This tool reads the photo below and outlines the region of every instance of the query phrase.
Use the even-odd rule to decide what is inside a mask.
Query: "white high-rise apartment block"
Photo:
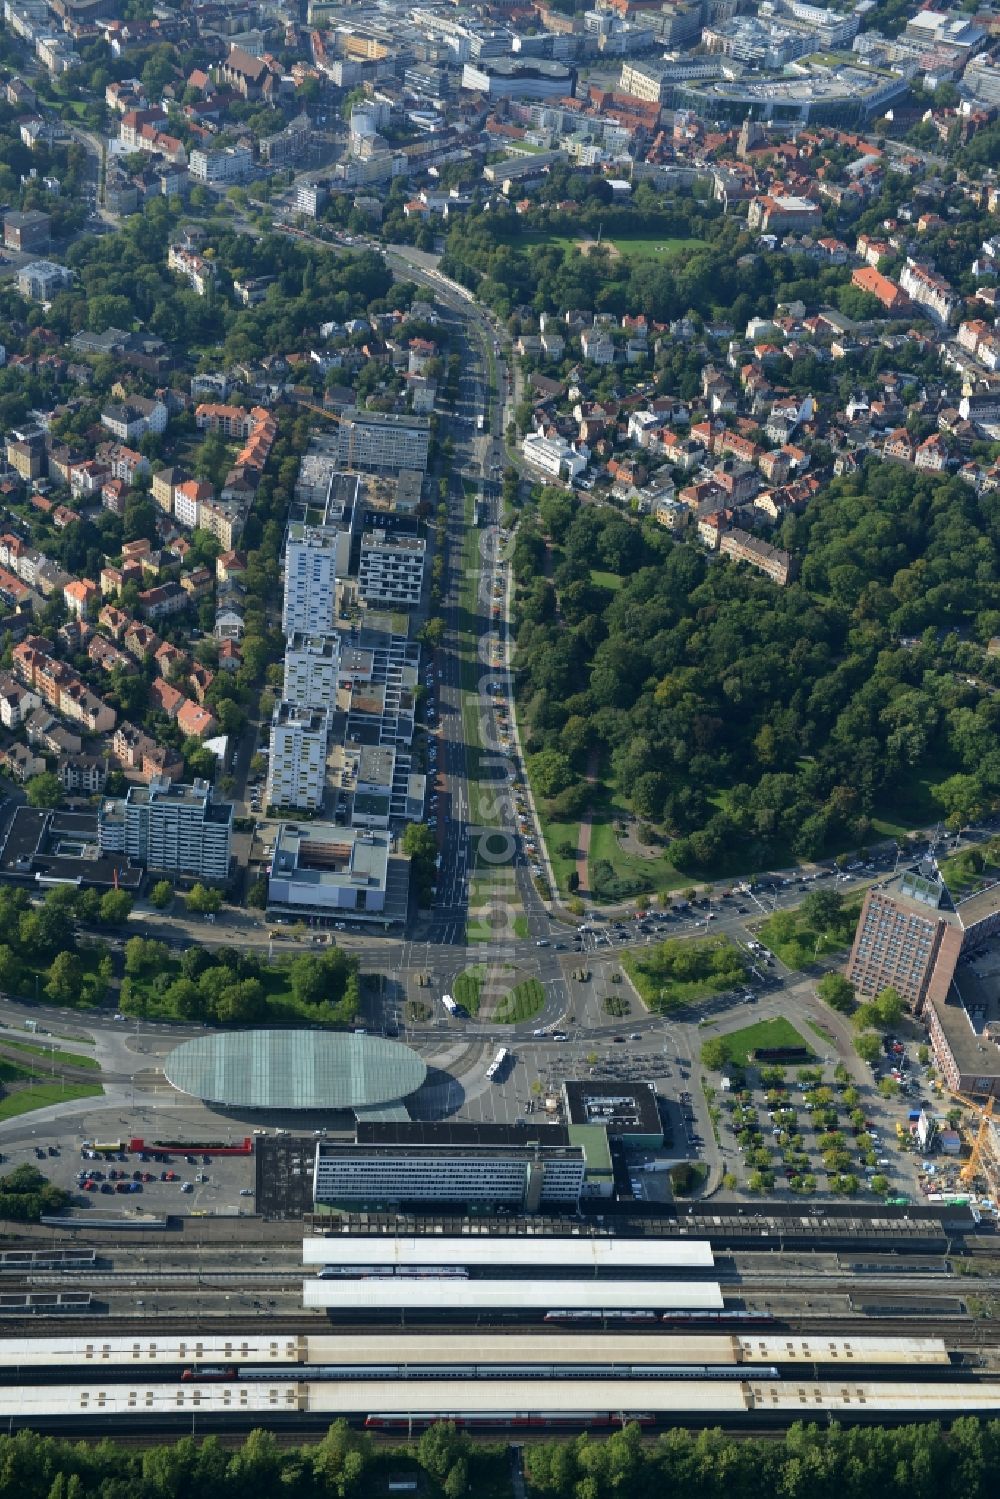
[[[296,631],[325,635],[331,631],[335,608],[337,536],[323,529],[295,523],[290,528],[285,560],[285,579],[282,626],[286,638]]]
[[[327,748],[328,722],[326,712],[296,706],[283,701],[275,706],[269,741],[269,763],[267,783],[267,805],[272,806],[315,811],[322,805],[325,782],[325,764]]]
[[[131,861],[156,872],[221,882],[228,880],[234,810],[232,804],[213,800],[210,784],[200,779],[186,785],[165,780],[154,780],[147,786],[130,786],[125,799],[107,799],[99,812],[99,842],[103,851],[125,853]]]
[[[286,703],[329,714],[335,708],[340,664],[340,641],[337,635],[312,636],[296,631],[287,641],[284,663],[283,698]]]
[[[339,428],[338,461],[347,468],[365,470],[408,469],[426,472],[430,433],[429,418],[398,413],[386,413],[350,408],[343,413]]]
[[[359,592],[365,601],[372,604],[417,607],[420,603],[426,548],[425,539],[411,536],[388,534],[382,531],[370,531],[363,535],[361,544],[359,578]]]

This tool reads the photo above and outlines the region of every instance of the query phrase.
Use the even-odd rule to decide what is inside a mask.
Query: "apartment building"
[[[314,636],[330,632],[335,613],[338,540],[336,533],[325,528],[308,526],[297,522],[290,526],[286,549],[282,628],[287,637],[297,630]]]
[[[205,296],[214,281],[215,275],[214,263],[178,244],[171,244],[168,249],[168,268],[185,278],[197,295]]]
[[[900,274],[899,281],[900,288],[918,305],[922,307],[937,322],[946,324],[958,308],[960,299],[947,281],[908,256],[906,265]]]
[[[363,600],[371,604],[411,608],[420,605],[427,542],[423,538],[392,534],[381,531],[368,531],[362,535],[359,571],[359,591]]]
[[[330,714],[336,705],[338,683],[341,661],[340,638],[336,635],[313,636],[297,630],[287,640],[284,661],[283,700],[303,708]]]
[[[325,765],[328,736],[328,717],[325,711],[302,707],[290,702],[282,702],[275,705],[269,738],[269,759],[267,783],[267,804],[272,807],[291,808],[303,811],[317,811],[322,804],[325,785]]]
[[[401,413],[382,413],[348,408],[340,419],[338,461],[341,466],[354,469],[381,471],[387,469],[410,469],[426,472],[430,430],[428,418]]]
[[[205,480],[187,479],[173,486],[173,513],[179,524],[194,529],[201,525],[201,507],[214,499],[214,489],[211,483]]]
[[[309,217],[316,218],[326,202],[329,195],[328,187],[324,182],[317,180],[307,180],[296,184],[296,212],[304,214]]]
[[[89,733],[107,733],[115,727],[116,717],[114,710],[88,688],[78,674],[72,668],[50,656],[30,641],[24,641],[13,649],[13,666],[20,679],[50,707]]]
[[[796,576],[798,559],[787,552],[771,545],[738,528],[733,528],[722,533],[719,549],[722,553],[749,564],[783,587]]]
[[[189,174],[198,181],[213,185],[238,183],[245,180],[251,173],[253,161],[251,151],[245,146],[232,146],[221,149],[197,149],[192,151],[189,162]]]
[[[61,290],[72,283],[72,272],[66,267],[51,261],[40,259],[33,262],[17,271],[17,287],[21,295],[28,299],[43,302],[51,301]]]
[[[131,786],[125,798],[111,798],[103,803],[99,813],[98,834],[101,851],[124,853],[130,860],[152,872],[220,883],[228,879],[231,851],[233,804],[213,800],[210,784],[199,779],[190,784],[174,783],[159,777],[146,786]]]
[[[9,212],[4,215],[3,226],[5,248],[25,253],[35,253],[47,250],[49,245],[51,229],[51,219],[49,214],[35,209],[24,212]]]

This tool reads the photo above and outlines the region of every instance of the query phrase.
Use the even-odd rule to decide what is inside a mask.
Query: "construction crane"
[[[969,1185],[980,1175],[986,1180],[991,1196],[995,1197],[1000,1186],[1000,1167],[992,1123],[995,1101],[992,1096],[986,1097],[985,1102],[954,1091],[954,1096],[977,1116],[979,1121],[969,1157],[959,1173],[963,1185]]]

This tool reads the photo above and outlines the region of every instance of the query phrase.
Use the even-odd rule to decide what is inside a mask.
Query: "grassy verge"
[[[542,1012],[545,1002],[545,993],[542,984],[537,979],[531,978],[518,984],[500,1000],[491,1018],[499,1024],[514,1024],[532,1019]]]
[[[102,1096],[104,1092],[102,1085],[95,1083],[81,1083],[56,1080],[52,1082],[36,1083],[30,1088],[6,1095],[0,1101],[0,1121],[15,1117],[56,1104],[85,1098]]]
[[[733,1062],[747,1065],[754,1050],[773,1048],[802,1048],[814,1055],[814,1050],[788,1020],[779,1017],[757,1022],[734,1032],[727,1033],[723,1038],[729,1048]]]
[[[725,937],[692,941],[675,939],[647,948],[621,954],[620,960],[638,994],[649,1009],[662,1012],[697,1003],[720,993],[728,992],[745,980],[747,971],[745,958],[741,951]]]
[[[579,822],[557,822],[546,817],[544,800],[537,798],[535,803],[538,813],[542,836],[547,850],[557,884],[560,890],[565,894],[569,877],[576,868],[576,859],[568,857],[558,852],[559,847],[564,844],[577,848],[579,836]]]
[[[54,1060],[59,1063],[81,1069],[100,1071],[100,1065],[95,1057],[62,1051],[58,1048],[8,1040],[0,1032],[0,1047],[22,1053]]]

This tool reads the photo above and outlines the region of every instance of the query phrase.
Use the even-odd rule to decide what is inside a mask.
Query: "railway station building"
[[[320,1140],[316,1146],[313,1189],[315,1205],[352,1210],[418,1210],[438,1207],[478,1214],[494,1212],[575,1212],[590,1180],[610,1181],[610,1156],[604,1129],[578,1130],[550,1124],[513,1126],[463,1123],[411,1123],[359,1120],[353,1142]]]

